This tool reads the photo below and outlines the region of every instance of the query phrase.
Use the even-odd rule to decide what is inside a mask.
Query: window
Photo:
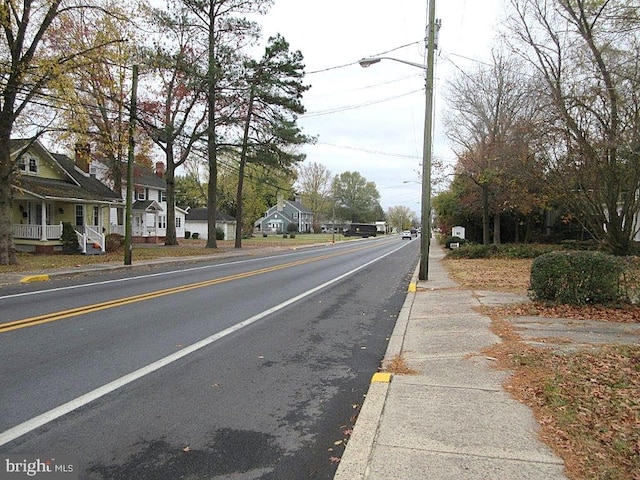
[[[84,226],[84,206],[82,205],[76,205],[75,208],[75,225],[78,226]]]
[[[136,190],[136,200],[140,200],[142,201],[146,200],[146,198],[145,193],[146,193],[145,189],[140,188]]]
[[[38,170],[38,163],[36,157],[25,157],[23,156],[18,159],[18,169],[22,172],[33,174],[37,174]]]
[[[181,219],[182,221],[181,217],[176,217],[175,220],[175,224],[176,228],[181,228],[181,223],[182,225]]]
[[[166,202],[167,200],[166,191],[159,191],[158,195],[159,197],[159,201],[162,202]]]
[[[100,216],[100,210],[98,206],[94,206],[93,209],[93,225],[95,226],[99,226],[100,224],[99,218]]]
[[[164,215],[159,215],[158,218],[158,228],[162,229],[166,229],[166,216]]]

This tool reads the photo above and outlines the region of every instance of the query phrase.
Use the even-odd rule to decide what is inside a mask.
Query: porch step
[[[101,255],[105,253],[100,248],[96,248],[93,243],[87,243],[86,246],[86,254],[89,255]]]

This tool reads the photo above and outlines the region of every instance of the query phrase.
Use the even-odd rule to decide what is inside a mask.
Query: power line
[[[372,105],[381,103],[414,94],[420,92],[424,90],[422,87],[421,89],[415,90],[394,96],[385,98],[383,99],[359,104],[344,106],[322,111],[314,112],[302,115],[298,118],[308,118],[332,114],[344,112],[345,111],[357,109]]]
[[[387,156],[394,157],[412,159],[421,159],[421,157],[413,155],[400,154],[380,151],[372,150],[349,146],[344,145],[340,145],[324,142],[316,142],[317,145],[323,145],[330,146],[343,149],[351,150],[360,151],[377,155]]]

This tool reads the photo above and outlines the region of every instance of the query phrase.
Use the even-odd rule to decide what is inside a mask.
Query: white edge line
[[[89,392],[5,431],[0,434],[0,447],[30,432],[118,389],[166,366],[219,340],[233,333],[314,293],[355,273],[360,270],[401,249],[403,245],[354,269],[264,311],[165,357]]]
[[[271,255],[265,256],[226,262],[217,264],[186,268],[183,269],[129,277],[81,284],[35,291],[29,292],[25,292],[0,296],[0,300],[34,295],[53,292],[78,289],[123,282],[140,279],[175,274],[220,267],[252,262],[268,259],[279,258],[304,254],[304,251],[296,251],[277,255]],[[326,245],[318,245],[318,249],[326,248]],[[215,257],[209,257],[210,260],[215,260]],[[161,266],[164,264],[160,263],[154,265]],[[105,273],[109,270],[101,270]],[[208,259],[201,259],[202,262]],[[76,272],[69,272],[70,275]],[[128,267],[121,266],[123,269]],[[337,245],[341,247],[346,245]]]

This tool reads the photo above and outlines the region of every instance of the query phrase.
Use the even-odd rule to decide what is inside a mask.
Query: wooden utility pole
[[[435,19],[435,0],[429,0],[427,19],[427,32],[426,41],[427,53],[425,119],[423,152],[422,173],[421,223],[422,227],[421,239],[421,254],[419,270],[419,280],[428,280],[429,260],[429,252],[431,233],[431,180],[433,105],[434,83],[435,43],[437,26]]]
[[[124,265],[132,265],[132,196],[133,190],[132,186],[133,176],[133,170],[135,143],[134,137],[135,131],[135,124],[137,104],[138,65],[134,65],[132,75],[132,90],[130,110],[128,151],[127,172],[126,197],[125,228],[125,242]]]

